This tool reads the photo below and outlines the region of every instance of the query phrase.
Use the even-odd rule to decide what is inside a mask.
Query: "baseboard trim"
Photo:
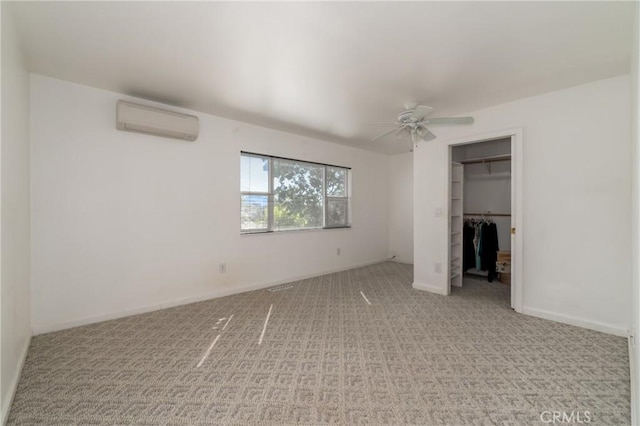
[[[391,259],[388,259],[394,262],[406,264],[413,265],[414,263],[413,259],[409,259],[400,257],[395,257]]]
[[[17,389],[19,381],[27,356],[31,341],[31,335],[28,339],[22,350],[22,353],[20,359],[19,366],[16,370],[15,374],[10,383],[8,393],[2,402],[2,411],[1,409],[2,416],[2,420],[1,424],[5,425],[8,419],[11,406],[13,402]]]
[[[422,282],[414,281],[412,285],[412,288],[419,290],[437,294],[442,295],[447,295],[447,290],[440,287]]]
[[[107,321],[150,312],[173,307],[189,304],[232,295],[267,288],[283,284],[348,270],[380,263],[388,261],[388,258],[371,261],[341,267],[328,269],[316,273],[300,276],[296,276],[272,281],[248,284],[230,289],[216,290],[202,295],[178,299],[127,310],[89,317],[47,325],[33,327],[33,334],[36,335]]]
[[[534,308],[523,306],[522,313],[528,315],[540,318],[589,329],[614,335],[627,338],[629,337],[629,330],[625,328],[601,322],[588,320],[581,318],[556,313]]]

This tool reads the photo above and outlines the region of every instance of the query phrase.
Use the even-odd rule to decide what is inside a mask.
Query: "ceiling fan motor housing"
[[[417,121],[414,115],[415,110],[405,110],[398,115],[398,121],[404,124],[408,124],[412,122],[417,122]]]

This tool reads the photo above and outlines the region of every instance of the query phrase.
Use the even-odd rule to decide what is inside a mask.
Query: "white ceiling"
[[[390,153],[406,151],[409,143],[390,137],[374,143],[369,139],[388,128],[362,126],[363,121],[393,121],[406,102],[414,101],[435,107],[434,116],[459,114],[517,99],[629,72],[633,2],[450,2],[301,3],[117,2],[28,2],[12,4],[31,71],[69,81],[159,101],[233,119],[331,141]]]

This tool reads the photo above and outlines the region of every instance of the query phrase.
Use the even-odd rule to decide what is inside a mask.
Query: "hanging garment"
[[[464,223],[463,232],[463,271],[476,267],[476,252],[474,242],[476,231],[474,225],[468,221]]]
[[[489,223],[483,227],[481,235],[481,248],[482,250],[480,254],[482,263],[483,270],[488,270],[488,281],[492,282],[494,277],[496,277],[496,270],[497,252],[499,251],[497,227],[495,223]]]
[[[482,266],[482,254],[481,256],[482,248],[482,240],[484,232],[484,228],[485,224],[484,222],[480,222],[480,223],[476,225],[476,269],[479,271],[484,271],[484,268]]]

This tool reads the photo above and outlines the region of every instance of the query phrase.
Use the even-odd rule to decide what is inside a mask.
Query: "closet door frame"
[[[524,285],[523,278],[524,261],[523,250],[523,177],[523,128],[513,128],[492,132],[466,136],[461,138],[454,139],[447,141],[449,152],[447,169],[450,177],[452,164],[452,150],[454,146],[466,145],[475,143],[507,138],[511,138],[511,245],[512,249],[511,264],[511,307],[517,312],[522,313]],[[450,279],[447,288],[450,294]]]

